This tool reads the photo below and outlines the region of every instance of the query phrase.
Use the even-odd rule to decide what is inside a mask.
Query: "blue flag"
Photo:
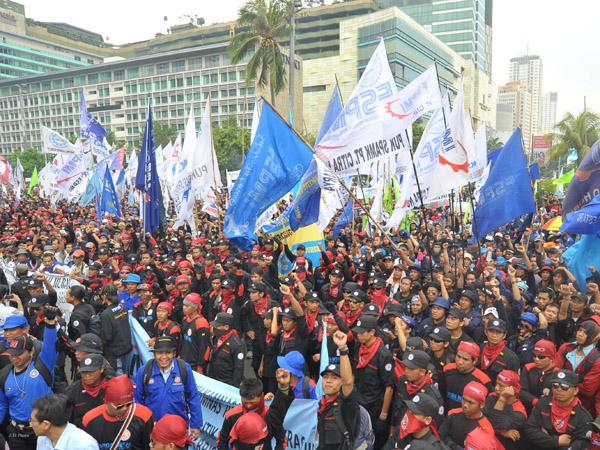
[[[521,131],[518,127],[503,148],[490,172],[488,179],[481,189],[477,207],[474,214],[476,225],[473,230],[477,229],[479,238],[483,238],[486,234],[504,225],[519,216],[529,213],[535,213],[536,208],[528,170],[527,160],[523,149],[521,137]]]
[[[531,179],[532,181],[539,180],[540,178],[539,163],[537,162],[535,163],[534,163],[529,166]]]
[[[320,365],[319,374],[325,371],[329,363],[329,359],[328,344],[327,342],[329,338],[326,331],[327,326],[327,322],[324,321],[323,325],[323,334],[321,346],[320,361]],[[324,394],[322,386],[322,376],[320,375],[318,379],[317,385],[315,390],[316,392],[317,399],[320,399]]]
[[[600,191],[600,139],[592,146],[575,172],[568,187],[562,209],[563,215],[575,210],[579,209],[592,200]]]
[[[578,211],[573,211],[567,214],[560,229],[562,233],[581,234],[588,235],[600,233],[600,195],[597,195],[593,200]]]
[[[95,169],[88,183],[85,194],[82,198],[82,206],[86,206],[93,200],[97,193],[101,192],[102,188],[102,184]]]
[[[224,222],[224,233],[229,237],[230,241],[244,251],[251,250],[256,221],[264,211],[292,189],[305,173],[313,157],[312,151],[272,109],[265,101],[262,111],[256,134],[245,160],[239,176],[233,187],[230,197],[230,204],[227,210]]]
[[[332,93],[321,125],[316,139],[315,145],[317,145],[325,135],[337,117],[338,117],[342,110],[342,108],[339,96],[339,90],[336,82]]]
[[[103,127],[87,110],[83,88],[81,91],[81,99],[80,108],[81,112],[80,127],[82,136],[88,137],[92,141],[92,145],[102,149],[104,152],[109,153],[104,144],[103,140],[107,133]]]
[[[586,283],[586,279],[592,275],[588,268],[590,266],[595,266],[596,270],[600,270],[600,265],[598,262],[598,256],[600,253],[600,238],[595,235],[586,235],[579,241],[573,245],[563,253],[563,258],[569,270],[575,277],[580,290],[587,293]]]
[[[147,118],[140,153],[135,183],[135,187],[145,193],[144,212],[144,231],[152,233],[164,223],[164,207],[157,169],[155,154],[154,135],[151,106],[149,104]]]
[[[353,200],[351,197],[344,210],[341,214],[335,226],[333,233],[334,236],[340,234],[341,230],[347,226],[347,225],[352,223],[354,219],[353,214],[354,209],[353,208]]]
[[[121,209],[118,198],[112,178],[111,174],[107,166],[105,172],[103,191],[102,192],[101,209],[103,213],[115,214],[119,219],[121,216]]]
[[[98,196],[100,195],[99,191],[96,191],[95,193],[96,213],[96,217],[97,221],[101,221],[102,220],[101,209],[100,197]]]

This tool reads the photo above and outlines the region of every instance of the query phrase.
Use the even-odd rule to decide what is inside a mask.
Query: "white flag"
[[[251,139],[251,143],[253,142],[260,119],[259,103],[258,100],[255,104],[252,118]]]
[[[487,140],[486,123],[484,122],[475,134],[476,154],[477,155],[475,169],[477,170],[470,170],[470,173],[474,174],[471,178],[471,182],[481,177],[481,175],[487,165]]]
[[[209,186],[217,186],[221,185],[218,165],[212,139],[210,117],[210,100],[207,100],[202,118],[201,127],[193,156],[191,167],[192,181],[192,191],[198,196]]]
[[[79,148],[72,144],[65,138],[57,132],[50,129],[42,125],[43,153],[54,153],[71,154],[75,154],[79,153]]]
[[[460,188],[469,183],[470,179],[469,171],[473,161],[477,159],[475,144],[475,139],[470,119],[470,115],[466,114],[464,108],[464,83],[461,82],[461,86],[457,95],[452,111],[449,122],[449,126],[454,144],[445,146],[441,149],[431,183],[428,198],[448,194],[451,190]]]

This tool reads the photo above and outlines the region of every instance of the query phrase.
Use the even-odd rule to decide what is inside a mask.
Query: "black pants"
[[[37,444],[37,437],[32,429],[23,430],[16,427],[9,423],[6,428],[6,433],[7,441],[11,450],[36,450]]]
[[[373,447],[374,450],[378,450],[382,448],[387,441],[389,436],[389,418],[385,421],[386,427],[382,426],[380,430],[377,428],[383,404],[382,402],[378,402],[370,405],[363,405],[367,411],[370,417],[374,433],[375,439]]]

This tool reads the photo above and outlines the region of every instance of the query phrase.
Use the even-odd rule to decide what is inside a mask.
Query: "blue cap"
[[[303,368],[305,364],[305,360],[301,353],[297,351],[293,351],[283,356],[277,356],[277,362],[280,368],[282,368],[286,370],[292,374],[300,378],[303,377]]]
[[[525,282],[521,281],[519,282],[517,282],[517,286],[521,289],[526,293],[528,292],[528,286]]]
[[[7,329],[20,328],[29,326],[29,325],[26,318],[22,315],[11,315],[6,318],[4,325],[0,328],[4,330]]]
[[[438,297],[432,304],[432,306],[436,305],[446,309],[449,310],[450,308],[450,304],[449,300],[443,297]]]
[[[130,273],[123,281],[124,283],[128,283],[130,282],[139,284],[141,281],[140,276],[136,274],[132,273]]]
[[[504,257],[500,256],[499,256],[496,261],[496,266],[501,266],[506,264],[506,259]]]
[[[414,330],[416,327],[416,323],[413,318],[406,316],[402,316],[401,318],[405,323],[408,326]]]
[[[536,315],[530,312],[525,312],[519,319],[527,322],[531,324],[537,328],[539,325],[539,321]]]
[[[414,270],[421,271],[423,270],[419,264],[413,264],[413,265],[408,267],[408,271]]]
[[[398,233],[398,235],[400,238],[407,239],[410,237],[409,231],[405,229],[401,229]]]

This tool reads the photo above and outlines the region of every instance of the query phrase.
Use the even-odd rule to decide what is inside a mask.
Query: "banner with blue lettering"
[[[130,361],[129,377],[134,378],[139,368],[154,357],[152,352],[149,348],[146,343],[150,338],[148,334],[138,322],[138,321],[133,318],[132,314],[128,314],[131,329],[132,343],[132,349]]]

